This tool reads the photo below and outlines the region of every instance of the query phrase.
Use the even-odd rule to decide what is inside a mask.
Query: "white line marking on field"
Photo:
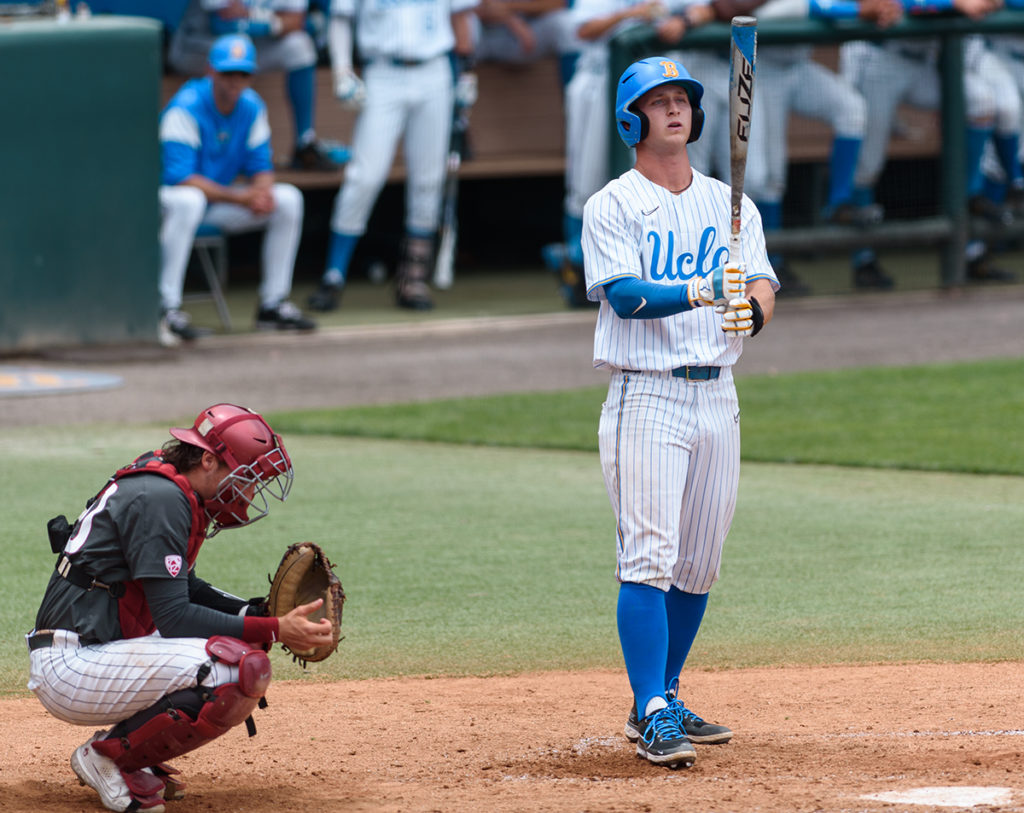
[[[1024,736],[1024,730],[1016,729],[1014,730],[993,730],[929,731],[893,732],[855,732],[827,735],[832,737],[843,738],[910,737],[958,737],[962,736],[973,737],[1000,736]]]
[[[967,808],[982,805],[1003,805],[1012,802],[1013,793],[1011,789],[1003,787],[961,786],[947,786],[945,787],[926,787],[903,791],[894,791],[862,795],[863,799],[899,804],[915,804],[945,807]]]

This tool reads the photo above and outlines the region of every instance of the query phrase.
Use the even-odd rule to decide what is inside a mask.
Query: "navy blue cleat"
[[[678,716],[670,706],[656,711],[649,715],[639,722],[640,735],[636,744],[636,756],[644,758],[654,764],[674,768],[688,768],[694,764],[696,757],[696,750],[682,729]]]

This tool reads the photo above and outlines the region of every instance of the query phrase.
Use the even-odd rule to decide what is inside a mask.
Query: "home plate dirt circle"
[[[54,370],[39,368],[0,366],[0,397],[30,396],[88,391],[114,388],[122,385],[123,381],[118,375],[72,370]]]
[[[1009,804],[1013,797],[1013,792],[1010,788],[988,786],[938,786],[936,787],[924,787],[902,791],[895,791],[864,795],[860,798],[897,804],[910,804],[960,808],[966,808]]]

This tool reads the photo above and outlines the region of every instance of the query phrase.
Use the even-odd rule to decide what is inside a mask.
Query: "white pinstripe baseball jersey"
[[[697,275],[705,276],[728,258],[730,187],[694,170],[692,184],[678,195],[652,182],[635,170],[630,170],[592,196],[585,206],[583,244],[588,297],[601,303],[595,332],[594,366],[665,372],[685,365],[731,367],[742,353],[742,339],[726,336],[721,329],[721,316],[711,308],[702,308],[656,320],[620,319],[604,297],[603,285],[626,276],[666,285],[681,285]],[[766,255],[760,216],[752,202],[744,196],[742,211],[742,257],[749,281],[768,278],[776,289],[779,285]]]

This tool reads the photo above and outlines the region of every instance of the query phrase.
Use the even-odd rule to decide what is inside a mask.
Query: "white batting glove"
[[[473,106],[476,102],[478,98],[478,79],[476,73],[471,71],[462,71],[459,76],[454,89],[454,101],[456,106],[462,108],[468,108]]]
[[[742,297],[745,293],[745,268],[741,265],[731,268],[723,265],[715,268],[705,277],[696,277],[690,280],[688,295],[692,307],[715,306],[717,312],[724,312],[730,300]]]
[[[653,23],[663,20],[669,16],[669,8],[663,2],[649,2],[641,5],[642,17],[647,21]]]
[[[743,338],[753,335],[754,331],[754,311],[753,306],[747,298],[735,298],[730,301],[723,315],[722,331],[728,335]]]
[[[356,74],[350,71],[346,71],[335,74],[335,95],[344,107],[351,109],[359,109],[365,101],[366,95],[365,84]]]

